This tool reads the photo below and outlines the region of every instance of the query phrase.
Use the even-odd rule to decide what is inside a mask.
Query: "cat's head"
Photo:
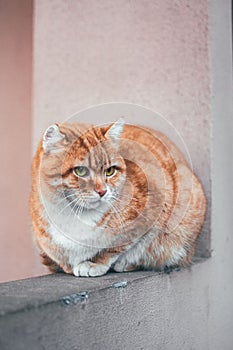
[[[103,204],[111,203],[121,191],[126,179],[126,166],[124,161],[119,152],[119,143],[124,126],[124,120],[120,119],[115,123],[109,126],[99,127],[89,127],[79,124],[55,124],[51,126],[45,131],[42,142],[42,148],[43,152],[40,173],[40,177],[47,186],[46,191],[50,192],[51,198],[55,196],[63,198],[63,206],[69,205],[74,212],[80,208],[87,210],[90,209],[96,209]]]

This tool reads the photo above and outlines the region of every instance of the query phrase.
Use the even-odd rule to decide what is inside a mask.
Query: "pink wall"
[[[0,282],[30,276],[34,273],[33,258],[34,260],[30,230],[30,224],[28,212],[28,200],[30,184],[31,140],[31,76],[32,54],[32,0],[22,0],[9,1],[0,0],[0,119],[1,123],[0,134],[1,143],[0,152],[1,165],[0,180],[0,223],[1,227],[0,234]]]
[[[63,120],[79,110],[93,105],[111,101],[136,103],[152,109],[163,115],[178,129],[189,149],[195,170],[204,185],[209,200],[210,198],[210,101],[209,48],[209,22],[208,13],[209,9],[207,0],[192,1],[148,0],[89,0],[85,1],[69,0],[37,0],[35,4],[34,53],[34,120],[33,135],[34,149],[44,129],[51,123]],[[207,222],[198,249],[199,255],[205,255],[209,247],[209,224],[210,212],[208,212]],[[145,123],[145,116],[135,117],[134,122]],[[146,123],[156,128],[152,119]],[[94,122],[101,122],[98,118]]]
[[[45,272],[39,262],[38,255],[32,248],[28,202],[30,183],[31,138],[34,150],[40,136],[43,131],[51,122],[63,120],[79,110],[95,104],[112,101],[128,102],[140,104],[159,112],[175,125],[182,135],[190,151],[194,168],[204,185],[208,198],[210,198],[210,99],[208,9],[208,1],[204,0],[199,1],[121,0],[117,1],[109,0],[66,1],[60,0],[35,0],[33,14],[33,113],[31,113],[32,49],[32,0],[21,0],[8,1],[0,0],[0,34],[1,38],[0,73],[0,90],[1,132],[2,147],[0,151],[4,171],[0,175],[1,207],[0,281],[26,277]],[[198,250],[201,254],[205,254],[205,247],[209,248],[209,212],[208,219]],[[135,117],[135,122],[142,122],[140,118]],[[147,123],[154,127],[152,120]],[[34,131],[31,136],[31,125]]]

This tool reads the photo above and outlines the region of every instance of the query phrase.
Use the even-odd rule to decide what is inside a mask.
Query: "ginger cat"
[[[201,184],[191,170],[182,154],[170,140],[160,132],[138,126],[125,124],[122,118],[108,126],[93,126],[82,124],[54,124],[46,130],[35,155],[32,167],[32,190],[30,200],[30,211],[36,240],[43,262],[52,271],[62,271],[79,276],[98,276],[106,274],[110,268],[118,272],[135,270],[140,268],[161,270],[167,267],[184,266],[190,263],[195,251],[196,242],[205,218],[206,200]]]

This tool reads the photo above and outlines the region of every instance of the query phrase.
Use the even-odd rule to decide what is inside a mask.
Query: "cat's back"
[[[139,146],[136,148],[141,149],[145,156],[146,152],[151,152],[156,159],[163,167],[169,168],[169,164],[173,169],[174,163],[176,166],[183,165],[189,168],[188,162],[187,161],[182,153],[178,148],[166,135],[159,131],[155,130],[151,128],[138,125],[133,125],[127,124],[124,128],[122,139],[131,141],[131,146]],[[123,148],[127,149],[127,142]],[[137,155],[140,157],[140,154]]]

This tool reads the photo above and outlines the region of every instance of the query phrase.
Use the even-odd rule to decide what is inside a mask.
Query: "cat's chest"
[[[86,246],[90,247],[97,244],[97,242],[103,241],[104,234],[102,229],[94,226],[95,225],[88,225],[81,221],[74,224],[70,223],[70,225],[57,225],[50,223],[48,227],[48,232],[52,239],[55,244],[61,247],[68,249],[75,249],[80,246]]]
[[[78,237],[71,237],[71,235],[66,235],[66,233],[59,230],[54,226],[51,223],[48,227],[48,232],[50,236],[51,240],[51,245],[46,246],[44,250],[48,249],[47,254],[51,256],[51,248],[52,250],[52,255],[55,261],[60,261],[61,259],[68,262],[69,265],[74,266],[78,264],[83,261],[90,259],[96,255],[99,251],[96,247],[95,240],[90,241],[87,236],[85,240]],[[89,232],[90,236],[95,236],[90,233],[92,232]],[[88,231],[86,233],[88,236]]]
[[[48,224],[46,230],[49,234],[55,244],[65,247],[69,248],[74,247],[78,245],[89,245],[94,244],[103,240],[104,236],[103,228],[97,224],[101,219],[103,214],[98,212],[94,213],[91,212],[83,213],[79,216],[75,215],[68,207],[64,210],[51,204],[47,201],[44,213],[45,215],[44,219]]]

